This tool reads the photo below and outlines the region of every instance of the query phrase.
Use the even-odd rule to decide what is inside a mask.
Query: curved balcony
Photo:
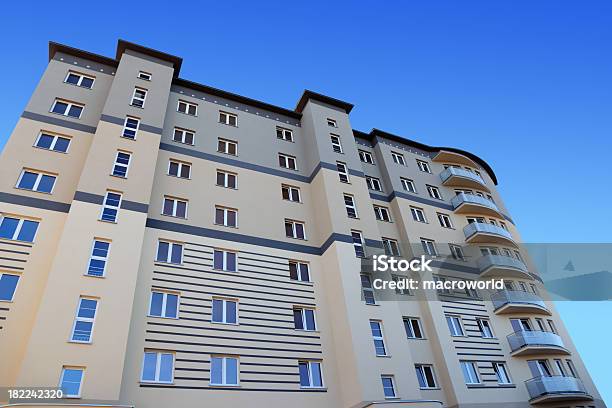
[[[455,187],[460,187],[480,189],[490,191],[481,177],[475,173],[461,168],[449,167],[439,174],[444,186]]]
[[[526,266],[523,262],[513,257],[502,255],[486,255],[478,259],[477,264],[480,270],[480,277],[492,277],[496,276],[509,277],[515,277],[527,279],[532,279]]]
[[[459,193],[451,200],[455,213],[462,214],[466,214],[464,213],[486,215],[498,217],[503,219],[504,215],[500,211],[496,205],[490,200],[480,196],[473,194]]]
[[[496,314],[519,313],[527,313],[551,315],[544,302],[538,295],[522,291],[516,291],[502,290],[491,295],[491,300]]]
[[[508,341],[512,352],[511,355],[516,356],[542,355],[549,354],[565,354],[569,355],[571,353],[565,348],[561,337],[554,333],[542,331],[518,331],[507,336]]]
[[[474,222],[467,225],[463,228],[467,243],[490,243],[511,245],[517,247],[517,246],[510,233],[506,230],[498,226],[488,223]]]
[[[525,382],[530,398],[530,404],[566,401],[591,401],[593,398],[588,394],[584,385],[580,379],[572,377],[558,376],[543,376],[530,379]]]
[[[446,150],[440,150],[432,159],[433,162],[451,163],[469,166],[474,168],[478,168],[480,167],[475,161],[468,157],[459,153]]]

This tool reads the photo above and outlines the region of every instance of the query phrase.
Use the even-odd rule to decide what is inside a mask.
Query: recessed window
[[[341,162],[336,162],[337,166],[336,165],[339,176],[340,181],[344,183],[349,183],[349,176],[347,168],[345,163]]]
[[[299,330],[314,331],[316,330],[315,312],[314,309],[298,307],[294,307],[293,309],[294,325],[295,329]]]
[[[396,286],[394,290],[397,295],[408,295],[408,296],[412,295],[409,288],[408,287],[402,288]],[[391,280],[397,284],[402,281],[406,281],[408,279],[404,276],[396,275],[391,275]]]
[[[174,363],[174,353],[151,351],[145,351],[144,353],[141,377],[141,382],[162,383],[173,383]]]
[[[383,391],[385,398],[396,398],[396,395],[393,376],[386,375],[382,375],[381,378],[382,383]]]
[[[124,126],[122,132],[122,137],[134,140],[136,137],[139,128],[140,122],[138,118],[127,116],[125,119]]]
[[[416,159],[417,165],[420,171],[428,173],[431,173],[431,171],[428,163],[424,161]]]
[[[359,231],[355,230],[351,230],[351,235],[354,248],[356,256],[362,258],[366,257],[365,256],[365,245],[362,233]]]
[[[212,316],[211,321],[214,323],[233,324],[237,324],[238,318],[238,302],[235,300],[226,299],[222,298],[213,298],[212,303]]]
[[[178,315],[179,295],[174,293],[170,293],[158,291],[152,291],[151,294],[149,312],[149,316],[178,319]]]
[[[300,382],[300,386],[303,388],[323,388],[323,382],[321,368],[321,363],[317,361],[299,361],[298,364],[299,368]]]
[[[6,216],[2,215],[0,218],[0,238],[28,242],[33,242],[39,223],[35,221]]]
[[[276,132],[277,138],[283,140],[287,141],[292,142],[294,141],[293,136],[293,131],[289,129],[277,126],[276,128]]]
[[[424,211],[423,209],[416,207],[410,207],[410,209],[412,216],[415,221],[425,223],[427,222]]]
[[[465,383],[469,385],[470,384],[480,384],[480,381],[477,368],[476,363],[472,361],[461,361],[460,363]]]
[[[507,368],[505,363],[497,362],[493,362],[492,365],[498,380],[498,384],[511,384],[512,382]]]
[[[232,126],[237,126],[237,115],[230,113],[222,111],[219,111],[219,123],[220,123]]]
[[[461,319],[459,316],[446,315],[446,318],[447,324],[449,328],[451,336],[456,337],[463,337],[464,335]]]
[[[279,154],[278,156],[279,160],[279,166],[285,168],[293,170],[297,169],[296,157],[288,155],[280,153]]]
[[[420,318],[408,317],[403,319],[404,326],[406,334],[409,339],[424,339],[423,331],[421,325]]]
[[[100,220],[110,222],[116,222],[117,220],[118,211],[120,207],[122,195],[119,193],[108,191],[107,192],[103,202],[103,206],[101,214]]]
[[[416,190],[415,185],[413,180],[402,177],[400,177],[400,181],[403,189],[408,192],[412,193],[416,193]]]
[[[305,239],[305,226],[303,222],[285,219],[285,228],[286,236],[290,238],[301,239]]]
[[[87,275],[90,276],[100,277],[105,275],[105,270],[108,259],[108,256],[110,248],[110,242],[96,239],[93,243],[93,246],[87,269]]]
[[[376,303],[371,278],[368,274],[361,274],[360,276],[362,292],[363,297],[366,305],[375,305]]]
[[[156,256],[156,261],[159,262],[175,264],[182,264],[183,245],[175,242],[171,242],[167,241],[159,240],[158,245]]]
[[[217,170],[216,179],[216,185],[221,186],[226,188],[237,189],[237,175],[238,174],[220,170]]]
[[[376,356],[387,356],[387,352],[384,341],[382,328],[382,324],[380,321],[370,320],[370,326],[374,347]]]
[[[391,222],[391,219],[389,209],[385,207],[375,205],[373,206],[376,219],[380,221]]]
[[[397,241],[392,239],[386,238],[383,237],[382,239],[384,250],[385,248],[385,254],[391,256],[399,256],[400,254],[399,245]]]
[[[332,146],[332,150],[337,153],[343,153],[342,147],[341,145],[340,136],[332,134],[331,133],[330,138]]]
[[[34,191],[44,193],[51,193],[55,184],[56,180],[56,176],[49,174],[36,171],[32,170],[23,170],[17,183],[17,188],[22,189]]]
[[[95,79],[94,77],[89,76],[76,72],[70,71],[67,75],[64,82],[70,84],[89,89],[92,89]]]
[[[59,386],[63,392],[63,396],[67,398],[79,398],[81,394],[81,390],[84,368],[63,367],[60,378],[60,382]]]
[[[187,200],[180,199],[171,197],[164,197],[162,212],[162,216],[163,215],[187,219],[187,208],[188,204]]]
[[[131,102],[131,105],[136,107],[143,108],[144,106],[147,94],[147,90],[143,88],[138,88],[138,87],[134,89],[134,90]]]
[[[300,189],[297,187],[286,185],[282,185],[281,187],[282,197],[285,201],[286,200],[294,202],[301,202],[301,198]]]
[[[173,133],[173,141],[185,144],[192,145],[194,144],[194,138],[195,132],[193,131],[181,128],[176,128],[175,126]]]
[[[177,106],[177,112],[187,114],[193,116],[197,116],[197,109],[198,105],[196,104],[181,100],[179,100]]]
[[[188,179],[190,178],[191,164],[174,160],[169,160],[168,175],[181,178]]]
[[[454,259],[458,260],[465,261],[465,255],[462,247],[458,245],[453,244],[449,244],[450,251],[453,258]]]
[[[486,319],[477,318],[476,320],[480,331],[483,338],[494,338],[494,335],[491,327],[490,320]]]
[[[391,152],[393,162],[400,165],[405,166],[405,159],[403,155],[403,154],[395,152]]]
[[[238,358],[233,357],[213,356],[211,359],[210,385],[221,386],[237,386],[239,382],[239,378]]]
[[[358,217],[355,203],[354,198],[353,196],[348,194],[344,194],[344,201],[347,214],[348,218],[356,218]]]
[[[430,196],[431,197],[435,199],[442,200],[442,196],[439,189],[437,187],[429,185],[427,185],[427,189]]]
[[[368,187],[368,189],[375,191],[382,191],[382,186],[380,180],[380,179],[374,177],[366,176],[366,183]]]
[[[237,144],[236,142],[225,139],[220,138],[218,139],[218,143],[217,152],[236,156],[237,154]]]
[[[303,282],[310,282],[309,264],[307,263],[295,261],[289,261],[289,275],[290,279]]]
[[[213,253],[213,268],[216,270],[235,272],[237,271],[237,253],[235,252],[224,250],[219,249],[215,249]]]
[[[373,157],[371,153],[363,150],[358,150],[359,157],[361,162],[367,163],[373,165],[374,163]]]
[[[12,301],[14,296],[15,291],[19,280],[19,275],[16,275],[4,273],[0,273],[0,301]]]
[[[38,137],[35,144],[36,147],[57,152],[67,153],[71,139],[67,137],[57,136],[59,135],[53,135],[45,132],[41,132]]]
[[[215,224],[224,226],[229,227],[237,227],[237,216],[238,210],[224,207],[216,206],[215,209]]]
[[[446,214],[441,213],[437,213],[437,216],[441,226],[445,228],[447,228],[452,229],[453,227],[450,217]]]
[[[71,102],[63,100],[56,99],[51,109],[51,112],[65,116],[79,119],[81,115],[84,108],[84,105]]]
[[[328,126],[336,128],[338,127],[337,125],[337,121],[333,119],[329,118],[327,118],[327,122]]]
[[[118,150],[115,161],[113,166],[112,175],[117,177],[126,178],[128,173],[131,158],[131,154],[127,152],[119,151]]]
[[[146,81],[150,81],[152,77],[153,76],[149,73],[143,71],[139,71],[138,76],[138,78]]]
[[[73,342],[91,343],[93,329],[98,303],[96,299],[84,298],[80,298],[75,319],[70,340]]]
[[[437,387],[433,369],[432,365],[415,364],[415,369],[420,388],[423,389],[429,389]]]

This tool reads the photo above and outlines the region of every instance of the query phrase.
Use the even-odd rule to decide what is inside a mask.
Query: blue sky
[[[32,7],[23,2],[4,3],[0,29],[5,63],[0,67],[3,95],[0,112],[0,147],[9,135],[46,65],[47,41],[52,40],[113,57],[118,37],[184,57],[182,77],[293,109],[304,87],[356,104],[351,119],[354,128],[365,131],[375,127],[429,144],[455,146],[478,154],[492,165],[498,176],[502,195],[526,242],[611,242],[612,220],[608,212],[612,198],[609,157],[612,146],[612,2],[539,1],[335,2],[213,2],[165,4],[124,2],[114,5],[108,0],[102,8],[86,2],[74,7],[48,2]],[[607,341],[612,335],[611,325],[600,325],[596,333],[593,325],[612,316],[612,303],[565,303],[558,306],[577,346],[606,400],[612,403],[612,377],[603,363],[612,363]]]

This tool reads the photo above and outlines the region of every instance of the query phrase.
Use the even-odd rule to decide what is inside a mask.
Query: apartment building
[[[21,405],[172,407],[214,406],[299,407],[520,407],[538,406],[577,408],[605,406],[525,251],[515,224],[498,193],[496,176],[490,166],[476,155],[455,148],[429,146],[375,129],[367,133],[352,129],[349,118],[353,104],[305,90],[293,111],[180,78],[181,58],[120,40],[114,59],[50,42],[48,66],[1,154],[0,191],[0,387],[63,387],[63,399]],[[505,277],[505,291],[443,291],[427,301],[414,291],[400,290],[383,300],[372,288],[372,277],[362,271],[362,257],[384,252],[410,258],[426,254],[440,258],[429,279],[470,281],[490,277]]]

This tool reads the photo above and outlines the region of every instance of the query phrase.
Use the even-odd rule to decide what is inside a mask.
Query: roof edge
[[[118,60],[105,56],[87,51],[79,49],[59,43],[51,41],[49,41],[49,61],[51,61],[54,57],[57,52],[61,52],[67,54],[72,55],[93,61],[99,63],[116,67],[118,66]]]
[[[348,114],[350,113],[354,106],[353,104],[334,98],[312,91],[305,89],[301,97],[296,106],[295,111],[301,113],[303,110],[309,99],[315,100],[330,105],[340,108]]]
[[[183,58],[173,55],[157,50],[134,43],[121,39],[119,39],[117,43],[116,55],[115,60],[119,61],[123,53],[129,49],[148,56],[171,63],[174,69],[173,77],[177,79],[182,65]]]

